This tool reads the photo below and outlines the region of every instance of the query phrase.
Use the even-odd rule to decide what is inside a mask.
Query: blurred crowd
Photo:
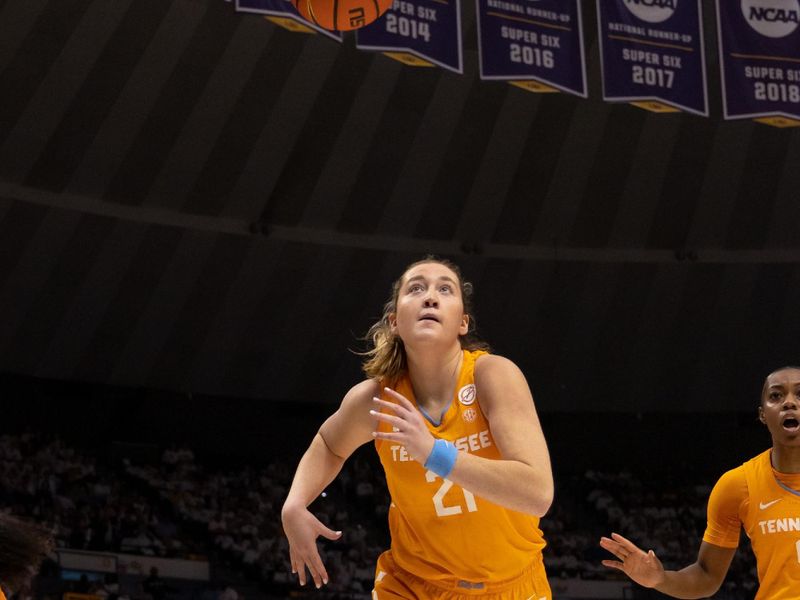
[[[248,466],[237,469],[209,469],[198,465],[190,452],[183,452],[177,459],[163,460],[160,465],[128,465],[127,473],[141,480],[171,504],[182,518],[203,527],[219,558],[231,565],[238,565],[248,577],[261,581],[275,592],[293,587],[287,542],[282,533],[279,515],[295,466],[274,460],[261,467]],[[347,463],[336,481],[311,508],[322,522],[345,533],[339,541],[322,544],[322,557],[331,576],[327,594],[352,594],[359,598],[371,590],[377,556],[388,544],[385,522],[389,501],[382,475],[365,461],[356,459]]]
[[[100,453],[79,452],[59,438],[32,433],[0,437],[0,508],[51,525],[59,547],[181,558],[208,557],[214,570],[234,575],[256,586],[267,597],[298,597],[279,516],[295,466],[293,460],[271,460],[261,465],[211,466],[199,462],[190,448],[176,445],[163,450],[160,461],[106,461]],[[599,537],[616,530],[646,549],[653,549],[668,568],[682,567],[694,561],[705,526],[705,506],[711,486],[682,477],[636,475],[626,471],[610,473],[589,470],[581,474],[558,474],[555,503],[541,524],[549,544],[544,556],[550,577],[568,579],[614,579],[620,576],[599,564],[605,554],[598,546]],[[358,453],[311,508],[321,521],[345,534],[336,542],[321,541],[322,556],[331,578],[326,592],[309,595],[320,600],[369,598],[377,555],[389,546],[386,522],[389,499],[381,469],[369,453]],[[719,598],[730,600],[752,598],[757,581],[752,557],[745,538]],[[97,582],[77,581],[72,587],[116,600],[118,583],[107,578]],[[157,572],[149,585],[142,583],[143,598],[162,600],[170,595],[170,586],[160,586]],[[241,600],[242,595],[227,585],[202,600]]]
[[[118,552],[167,557],[185,556],[189,550],[168,505],[154,503],[110,466],[99,462],[96,456],[80,453],[59,438],[27,433],[22,435],[0,437],[0,505],[15,514],[49,524],[52,528],[57,546],[85,550]]]

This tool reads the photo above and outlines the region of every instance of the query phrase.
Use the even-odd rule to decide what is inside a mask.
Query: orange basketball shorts
[[[390,551],[385,551],[378,559],[376,569],[375,586],[372,592],[372,600],[474,600],[478,598],[485,600],[552,600],[552,595],[541,559],[536,560],[533,564],[513,579],[499,582],[477,582],[455,581],[449,584],[427,582],[420,578],[405,571],[396,565]]]

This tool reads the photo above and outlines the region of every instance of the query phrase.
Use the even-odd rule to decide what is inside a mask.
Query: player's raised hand
[[[378,439],[394,441],[404,446],[412,459],[424,464],[432,451],[434,443],[434,438],[428,429],[420,412],[406,397],[389,388],[384,389],[392,397],[396,399],[397,403],[388,402],[378,398],[373,398],[375,409],[369,412],[378,420],[390,424],[394,429],[392,433],[375,431],[374,436]],[[388,409],[389,412],[380,412],[381,409]]]
[[[297,573],[300,585],[306,585],[306,567],[317,588],[328,583],[328,575],[319,553],[316,542],[318,535],[331,540],[338,540],[343,532],[329,529],[303,506],[283,510],[282,515],[283,528],[290,545],[290,557],[293,573]]]
[[[665,577],[665,571],[662,564],[651,549],[646,553],[626,538],[613,532],[611,538],[601,537],[600,546],[618,558],[620,560],[603,560],[602,565],[620,570],[635,582],[645,587],[654,588],[663,582]]]

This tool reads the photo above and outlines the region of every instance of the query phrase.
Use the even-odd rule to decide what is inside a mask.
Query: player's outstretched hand
[[[331,540],[338,540],[343,532],[329,529],[303,506],[294,508],[285,509],[282,513],[282,519],[284,531],[289,543],[292,573],[297,573],[300,585],[306,585],[306,567],[317,588],[328,583],[328,575],[317,548],[316,540],[319,535]]]
[[[608,567],[620,570],[635,582],[645,587],[654,588],[663,582],[665,577],[665,571],[662,564],[651,549],[646,553],[626,538],[613,532],[611,538],[601,537],[600,546],[616,556],[619,560],[603,560],[602,564]]]
[[[388,402],[377,397],[373,398],[375,409],[369,412],[378,420],[389,424],[394,428],[392,433],[376,431],[373,435],[377,438],[396,442],[404,446],[412,459],[424,464],[432,451],[434,443],[434,438],[429,431],[419,410],[403,395],[389,388],[385,388],[386,392],[397,401],[396,403]],[[389,412],[379,412],[387,408]]]

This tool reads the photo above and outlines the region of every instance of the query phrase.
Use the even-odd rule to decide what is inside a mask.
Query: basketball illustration
[[[391,7],[393,0],[290,0],[303,18],[325,29],[339,31],[355,30],[371,23],[377,19]]]

